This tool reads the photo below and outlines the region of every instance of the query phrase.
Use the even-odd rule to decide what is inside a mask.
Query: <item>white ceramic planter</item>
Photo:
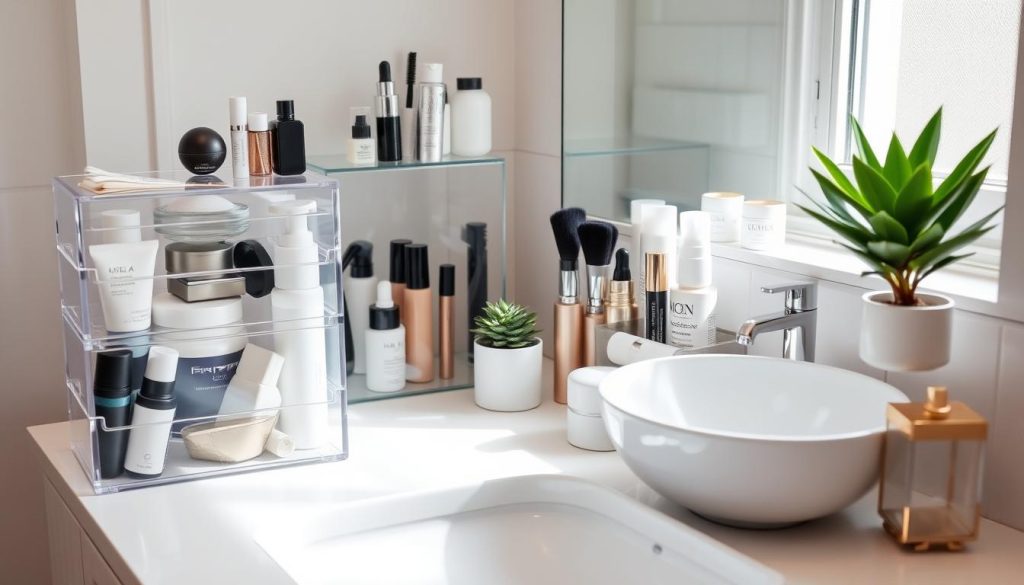
[[[891,304],[892,293],[888,291],[876,291],[863,294],[863,316],[861,325],[860,348],[861,359],[867,364],[888,371],[922,371],[935,369],[949,363],[954,301],[944,295],[919,293],[916,297],[926,304],[919,306],[899,306]]]
[[[474,398],[477,405],[488,410],[510,412],[529,410],[540,406],[542,399],[542,374],[543,349],[542,341],[538,338],[535,344],[527,347],[515,349],[505,349],[488,347],[474,341]]]

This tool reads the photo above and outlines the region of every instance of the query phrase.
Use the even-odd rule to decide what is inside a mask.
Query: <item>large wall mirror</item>
[[[630,199],[662,198],[682,209],[699,209],[702,192],[737,191],[752,199],[775,199],[793,203],[818,192],[807,169],[814,145],[839,161],[851,161],[850,114],[860,119],[870,141],[885,146],[892,131],[912,139],[940,105],[944,107],[943,132],[936,168],[945,173],[992,128],[1001,129],[988,155],[992,170],[971,216],[978,217],[1004,202],[1015,82],[1021,0],[956,1],[952,0],[564,0],[563,135],[563,204],[584,207],[592,215],[628,222]],[[791,229],[821,230],[791,208]],[[984,243],[996,257],[1001,234],[996,229]]]

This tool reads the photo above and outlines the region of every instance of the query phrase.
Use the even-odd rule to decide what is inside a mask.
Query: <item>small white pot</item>
[[[863,294],[863,313],[860,341],[860,357],[867,364],[888,371],[922,371],[935,369],[948,363],[950,356],[954,301],[944,295],[917,293],[917,298],[925,304],[918,306],[900,306],[891,304],[893,293],[886,291],[876,291]]]
[[[477,405],[488,410],[508,412],[524,411],[538,407],[542,400],[542,372],[543,351],[542,340],[537,337],[535,345],[514,349],[492,348],[474,341],[474,399]]]

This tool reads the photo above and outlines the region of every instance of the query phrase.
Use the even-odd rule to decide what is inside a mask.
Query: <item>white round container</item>
[[[240,297],[188,303],[169,293],[160,293],[153,298],[153,325],[183,331],[162,333],[163,344],[179,352],[175,383],[177,406],[176,419],[182,419],[217,415],[229,382],[235,372],[247,341],[242,323],[242,303]],[[174,430],[179,431],[182,424],[176,422]]]
[[[515,412],[533,409],[540,405],[542,400],[542,374],[543,349],[542,340],[538,339],[535,345],[514,349],[488,347],[474,340],[474,399],[477,405],[487,410],[507,412]]]
[[[458,78],[457,83],[458,88],[451,100],[451,153],[460,156],[481,156],[487,154],[492,149],[492,105],[491,98],[482,88],[481,78]]]
[[[744,194],[729,192],[709,192],[702,195],[701,210],[706,212],[710,215],[711,225],[711,242],[740,242],[741,222],[743,215]]]
[[[755,250],[771,250],[779,247],[785,242],[786,218],[786,203],[775,200],[748,200],[743,203],[743,212],[741,234],[741,244],[743,248]]]
[[[577,369],[571,372],[568,378],[567,431],[569,443],[580,448],[595,451],[613,451],[614,446],[608,435],[601,415],[602,401],[598,388],[600,382],[616,368],[609,367],[594,366]]]
[[[923,304],[916,306],[899,306],[891,303],[893,296],[890,291],[872,291],[864,294],[859,351],[861,359],[869,365],[889,371],[928,371],[948,364],[951,354],[951,342],[953,322],[954,301],[945,295],[917,293],[916,297]]]

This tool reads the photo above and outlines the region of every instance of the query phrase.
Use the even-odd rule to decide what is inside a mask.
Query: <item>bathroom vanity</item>
[[[1024,533],[984,520],[979,540],[960,553],[913,553],[900,550],[882,530],[873,492],[839,514],[788,529],[760,531],[733,529],[708,522],[662,499],[632,474],[616,453],[587,452],[568,445],[565,433],[565,407],[546,400],[538,409],[519,413],[493,413],[474,406],[471,391],[455,391],[356,405],[350,410],[352,455],[347,461],[251,473],[96,496],[69,448],[67,422],[29,428],[41,456],[49,526],[53,583],[101,585],[122,584],[239,583],[272,584],[293,582],[256,541],[256,536],[299,517],[335,513],[344,519],[346,508],[377,497],[468,485],[498,478],[534,474],[566,474],[599,483],[663,512],[781,573],[789,584],[848,583],[1012,583],[1024,572]],[[339,582],[344,582],[344,567],[336,564]]]

